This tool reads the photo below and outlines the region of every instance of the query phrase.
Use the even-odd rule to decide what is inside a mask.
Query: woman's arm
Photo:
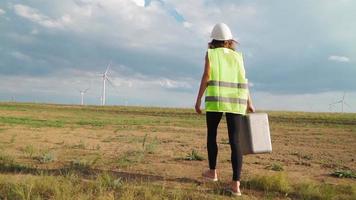
[[[196,101],[195,108],[196,112],[199,114],[203,113],[202,112],[200,107],[201,105],[201,99],[207,87],[210,75],[210,68],[208,56],[206,53],[205,59],[205,63],[204,72],[201,81],[199,90]]]
[[[252,100],[250,95],[250,91],[249,91],[247,103],[247,111],[250,112],[255,112],[255,107],[253,105]]]

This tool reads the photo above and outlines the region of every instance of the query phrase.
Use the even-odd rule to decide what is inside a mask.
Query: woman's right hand
[[[201,107],[200,109],[201,104],[201,100],[199,99],[197,99],[195,106],[195,111],[199,114],[203,113],[202,112]]]

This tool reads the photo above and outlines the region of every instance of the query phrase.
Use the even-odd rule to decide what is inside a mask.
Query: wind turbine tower
[[[110,62],[107,67],[105,73],[102,74],[103,83],[102,88],[101,104],[103,107],[106,103],[106,81],[114,87],[114,85],[110,79],[108,73],[110,69],[111,63],[112,62]]]
[[[331,108],[337,104],[341,104],[341,111],[343,114],[344,110],[344,105],[345,105],[349,107],[351,106],[349,105],[345,102],[345,95],[346,95],[345,91],[341,99],[340,100],[333,103],[329,104],[329,108]]]
[[[88,88],[84,90],[79,90],[79,91],[81,95],[81,105],[84,105],[84,97],[85,93],[90,89]]]

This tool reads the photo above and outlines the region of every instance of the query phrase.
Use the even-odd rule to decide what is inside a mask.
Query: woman
[[[245,74],[243,59],[240,53],[235,51],[235,43],[237,43],[232,37],[229,27],[226,24],[220,23],[214,26],[211,35],[212,40],[209,44],[205,59],[205,67],[201,82],[199,91],[196,102],[195,109],[197,113],[201,114],[201,98],[205,91],[205,103],[207,130],[207,145],[209,165],[210,169],[203,173],[203,176],[213,181],[217,181],[216,162],[218,150],[216,139],[218,125],[222,117],[225,112],[228,129],[228,133],[231,150],[231,158],[233,173],[231,185],[229,189],[232,194],[239,196],[241,195],[240,188],[240,177],[242,165],[242,154],[239,143],[239,130],[238,128],[243,121],[243,116],[247,111],[254,112],[255,110],[250,97],[248,87],[248,83]]]

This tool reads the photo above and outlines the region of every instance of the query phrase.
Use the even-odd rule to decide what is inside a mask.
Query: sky
[[[274,0],[268,1],[246,0],[196,0],[192,1],[172,0],[68,0],[55,1],[36,0],[0,0],[0,101],[38,102],[72,104],[80,104],[80,90],[90,88],[85,95],[85,104],[100,105],[102,74],[111,61],[111,66],[109,74],[112,84],[107,86],[107,104],[173,107],[194,107],[204,65],[204,59],[212,28],[216,23],[223,22],[230,27],[235,38],[240,44],[237,50],[243,53],[247,76],[253,101],[257,110],[282,110],[320,112],[341,112],[341,103],[330,107],[331,103],[338,101],[345,95],[344,112],[356,112],[356,11],[356,1],[348,0],[304,0],[294,1]]]

